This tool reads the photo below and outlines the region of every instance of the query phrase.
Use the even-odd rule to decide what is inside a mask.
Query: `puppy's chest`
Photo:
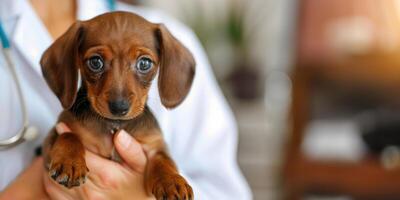
[[[82,143],[85,147],[87,149],[101,156],[106,158],[110,158],[114,159],[115,156],[114,153],[113,137],[117,129],[111,127],[103,128],[105,127],[98,124],[76,122],[71,128],[73,132],[77,134],[80,138]]]

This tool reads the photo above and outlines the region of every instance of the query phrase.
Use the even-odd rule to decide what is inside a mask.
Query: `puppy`
[[[155,118],[146,104],[149,88],[158,71],[158,88],[162,104],[167,108],[174,108],[182,102],[189,92],[195,72],[195,61],[190,52],[175,38],[169,32],[164,25],[151,23],[137,15],[125,12],[114,12],[101,15],[87,21],[79,21],[74,24],[46,50],[41,59],[41,64],[43,75],[51,90],[56,94],[65,110],[60,115],[58,121],[66,123],[73,132],[59,135],[52,129],[43,145],[43,152],[45,159],[45,166],[52,178],[57,182],[69,188],[83,184],[88,172],[84,157],[85,148],[107,158],[118,160],[118,156],[114,153],[112,139],[115,132],[121,129],[125,130],[142,144],[148,160],[144,182],[147,192],[152,194],[158,199],[193,199],[192,189],[183,177],[178,174],[178,169],[169,155],[158,124]],[[78,88],[79,73],[81,77],[81,87]]]

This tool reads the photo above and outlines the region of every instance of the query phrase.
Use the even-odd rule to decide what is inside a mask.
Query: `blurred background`
[[[199,0],[195,1],[175,0],[163,1],[150,0],[129,2],[155,7],[181,20],[195,31],[205,48],[218,81],[236,116],[239,128],[238,162],[251,187],[256,200],[338,199],[400,199],[400,98],[400,0]]]

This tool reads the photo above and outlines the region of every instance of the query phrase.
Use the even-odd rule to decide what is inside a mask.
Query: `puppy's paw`
[[[157,200],[194,200],[193,191],[191,187],[186,181],[183,177],[178,174],[174,174],[176,175],[165,176],[161,178],[156,181],[152,191],[153,195],[155,196]]]
[[[65,186],[65,187],[70,188],[81,185],[81,184],[85,183],[88,170],[85,160],[83,156],[76,156],[72,157],[60,157],[51,159],[49,166],[49,173],[50,177],[58,183]]]

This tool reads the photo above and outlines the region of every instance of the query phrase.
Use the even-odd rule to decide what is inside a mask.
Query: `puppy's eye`
[[[136,69],[141,73],[146,73],[150,71],[153,65],[153,61],[149,58],[145,57],[140,57],[137,62],[136,65]]]
[[[103,60],[101,56],[96,55],[91,57],[90,57],[88,61],[87,60],[87,64],[90,70],[94,72],[101,72],[103,69],[104,68],[104,64]]]

